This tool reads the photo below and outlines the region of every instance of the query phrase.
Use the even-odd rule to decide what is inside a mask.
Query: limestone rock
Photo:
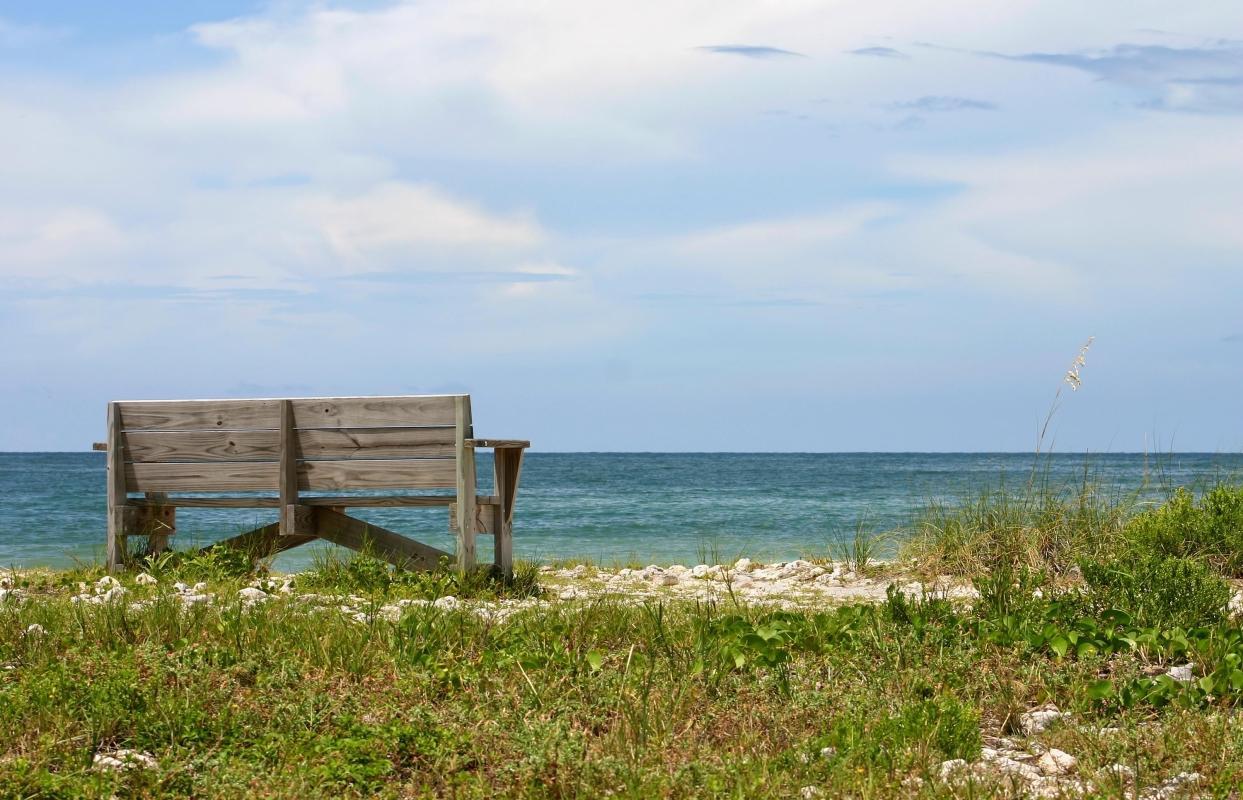
[[[1035,710],[1019,715],[1019,729],[1027,736],[1035,735],[1044,731],[1057,721],[1067,716],[1054,705],[1048,708]]]
[[[126,749],[119,749],[109,753],[96,753],[93,759],[93,768],[100,771],[123,771],[136,768],[141,769],[154,769],[158,767],[158,763],[154,757],[147,753]]]
[[[1077,759],[1068,753],[1055,748],[1051,748],[1040,756],[1037,766],[1043,775],[1052,776],[1058,776],[1066,774],[1074,770],[1077,765]]]
[[[1189,662],[1188,664],[1173,666],[1166,671],[1165,675],[1178,682],[1189,683],[1194,680],[1193,669],[1195,665]]]

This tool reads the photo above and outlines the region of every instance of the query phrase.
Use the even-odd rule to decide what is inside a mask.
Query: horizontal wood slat
[[[291,398],[296,428],[380,427],[425,425],[432,426],[455,425],[455,395],[339,398]],[[118,403],[122,429],[128,431],[151,430],[235,430],[278,429],[280,424],[280,399],[224,399],[220,400],[155,401],[122,401]]]
[[[399,496],[371,496],[355,495],[333,496],[303,496],[299,498],[299,504],[317,507],[425,507],[448,506],[455,502],[455,495]],[[157,505],[161,507],[242,508],[279,508],[279,497],[170,497],[158,503],[141,498],[130,498],[126,505],[143,508]],[[493,495],[478,495],[476,501],[478,505],[494,506],[499,504],[499,498]]]
[[[305,461],[298,464],[298,488],[313,490],[407,488],[453,488],[456,484],[456,459],[451,459],[400,460]],[[274,490],[278,488],[279,462],[218,462],[214,463],[131,463],[126,466],[127,489],[137,492],[160,491],[223,491]]]
[[[280,438],[277,430],[259,430],[237,431],[211,430],[207,431],[133,431],[125,434],[128,460],[141,463],[166,462],[279,461]],[[335,459],[368,458],[417,458],[454,456],[454,427],[393,427],[389,428],[352,428],[300,430],[296,432],[301,457]]]
[[[299,488],[312,490],[406,488],[454,488],[456,484],[457,467],[455,459],[428,459],[420,460],[304,461],[299,466]]]

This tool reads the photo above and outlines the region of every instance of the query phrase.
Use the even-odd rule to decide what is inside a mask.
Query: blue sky
[[[529,437],[543,450],[1026,450],[1082,341],[1095,335],[1079,392],[1065,392],[1053,427],[1059,451],[1243,450],[1243,19],[1229,3],[1071,2],[687,2],[652,4],[445,2],[76,2],[0,3],[0,403],[0,450],[80,449],[101,436],[107,399],[472,392],[480,435]]]

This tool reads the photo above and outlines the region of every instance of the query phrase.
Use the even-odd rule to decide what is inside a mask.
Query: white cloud
[[[67,207],[39,210],[9,207],[0,209],[0,275],[62,284],[68,269],[89,270],[90,266],[84,263],[118,258],[128,246],[127,236],[108,215],[97,210],[78,207]]]
[[[390,181],[371,188],[364,194],[349,197],[311,196],[300,201],[301,212],[322,231],[334,254],[347,263],[374,264],[422,247],[457,248],[520,252],[544,242],[544,233],[532,218],[494,216],[450,198],[434,187]]]

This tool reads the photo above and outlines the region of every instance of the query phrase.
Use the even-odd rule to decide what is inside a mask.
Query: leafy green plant
[[[1143,555],[1130,560],[1085,561],[1081,566],[1087,588],[1084,598],[1090,609],[1098,614],[1113,609],[1125,612],[1137,627],[1190,628],[1217,623],[1224,619],[1231,594],[1228,585],[1208,567],[1200,561],[1188,558],[1171,558],[1158,555]]]
[[[1243,575],[1243,486],[1219,484],[1203,494],[1199,502],[1187,488],[1178,488],[1167,502],[1157,508],[1138,515],[1125,527],[1123,534],[1129,544],[1136,550],[1174,557],[1197,557],[1207,559],[1222,571],[1235,576]]]

